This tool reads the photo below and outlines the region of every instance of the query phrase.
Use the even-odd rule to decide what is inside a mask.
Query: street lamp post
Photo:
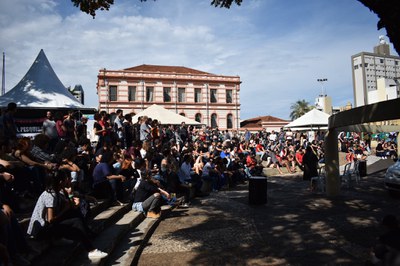
[[[206,90],[206,121],[207,121],[206,125],[209,126],[209,85],[207,84],[205,84]]]
[[[236,97],[235,101],[236,117],[236,130],[238,131],[240,126],[239,123],[238,107],[238,85],[235,85],[235,92],[236,96],[235,99]]]
[[[105,106],[107,114],[109,111],[109,83],[107,79],[106,72],[106,68],[104,68],[103,71],[104,71],[103,73],[104,85],[106,96]]]
[[[140,82],[142,91],[141,105],[141,109],[143,112],[144,108],[144,104],[145,90],[144,80],[141,80]]]
[[[328,81],[328,79],[326,78],[322,78],[324,79],[317,79],[318,82],[321,83],[321,95],[319,96],[326,96],[326,94],[324,88],[323,83]]]

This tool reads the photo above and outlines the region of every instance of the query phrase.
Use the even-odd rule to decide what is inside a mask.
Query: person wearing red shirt
[[[300,167],[301,170],[303,170],[303,163],[304,149],[301,148],[296,152],[295,157],[296,165]]]
[[[259,142],[257,141],[255,148],[256,155],[259,155],[260,156],[260,160],[262,161],[265,154],[265,150],[263,145]]]

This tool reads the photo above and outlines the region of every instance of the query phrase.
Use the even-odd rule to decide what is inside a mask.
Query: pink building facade
[[[184,67],[148,65],[142,65],[122,70],[114,70],[100,69],[98,74],[97,91],[99,99],[99,110],[104,110],[110,113],[114,112],[118,109],[122,109],[124,114],[129,113],[136,114],[154,104],[156,104],[186,117],[197,121],[207,126],[216,127],[220,129],[238,129],[240,125],[240,86],[241,82],[239,76],[225,76],[212,74]]]

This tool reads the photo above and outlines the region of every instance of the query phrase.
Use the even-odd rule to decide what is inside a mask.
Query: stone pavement
[[[241,185],[233,190],[213,193],[208,197],[195,200],[189,209],[176,209],[162,221],[150,239],[139,260],[139,265],[311,265],[363,265],[369,257],[369,249],[375,242],[376,237],[380,234],[379,221],[388,213],[398,214],[400,198],[391,198],[383,187],[383,171],[363,178],[360,184],[351,189],[343,189],[340,195],[334,198],[329,198],[322,194],[308,192],[308,183],[298,175],[289,175],[268,177],[268,204],[256,206],[248,204],[248,185]]]

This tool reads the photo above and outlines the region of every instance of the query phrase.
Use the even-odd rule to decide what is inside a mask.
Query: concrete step
[[[76,266],[81,265],[111,265],[115,264],[126,265],[131,265],[132,261],[139,259],[140,254],[151,235],[161,220],[171,208],[170,206],[162,206],[163,215],[158,219],[154,219],[146,218],[143,213],[131,211],[127,212],[122,218],[102,232],[95,240],[93,244],[97,248],[109,254],[109,256],[101,260],[88,260],[86,252],[81,252],[67,265],[72,265]]]
[[[31,258],[32,265],[71,265],[71,262],[75,261],[77,256],[84,250],[80,244],[75,242],[71,243],[60,243],[60,241],[57,241],[50,243],[46,241],[40,241],[32,240],[34,246],[38,249],[40,248],[40,253],[37,257]],[[89,222],[89,225],[95,233],[101,234],[105,229],[119,220],[130,210],[130,206],[126,204],[122,206],[112,206],[107,208],[94,217],[92,221]],[[86,255],[88,253],[84,252]]]
[[[99,249],[110,254],[114,252],[115,247],[121,242],[121,238],[130,233],[135,228],[142,223],[145,217],[142,213],[138,212],[128,211],[122,218],[102,232],[93,242],[94,246]],[[87,252],[80,252],[79,256],[75,256],[73,261],[68,265],[109,265],[108,263],[106,264],[106,258],[102,260],[92,260],[92,261],[87,258]]]
[[[118,245],[113,252],[107,259],[104,265],[137,265],[142,251],[147,244],[151,236],[156,229],[158,225],[173,209],[171,206],[162,206],[162,216],[158,219],[145,218],[134,230],[132,230],[121,239]]]

